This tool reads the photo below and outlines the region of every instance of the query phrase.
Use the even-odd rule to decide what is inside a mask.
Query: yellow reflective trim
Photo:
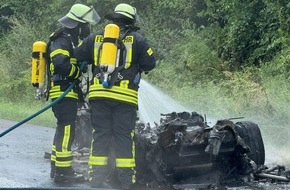
[[[100,55],[98,55],[98,52],[102,42],[103,42],[103,36],[101,35],[96,35],[95,39],[94,48],[94,65],[97,66],[98,57],[101,57],[101,52],[100,50]]]
[[[132,182],[133,184],[136,183],[136,174],[135,176],[136,173],[134,169],[134,173],[132,177]]]
[[[98,48],[94,48],[94,65],[97,66],[97,62],[98,52]]]
[[[73,155],[72,151],[70,151],[60,152],[56,151],[56,157],[60,158],[64,158],[73,156]]]
[[[120,87],[124,88],[128,88],[129,82],[129,80],[123,80],[121,81],[120,82]]]
[[[110,98],[112,99],[121,101],[131,103],[136,105],[138,104],[138,100],[137,98],[133,98],[126,95],[122,95],[110,92],[102,92],[98,91],[96,92],[90,92],[89,94],[89,98]]]
[[[58,54],[61,54],[69,57],[70,55],[69,51],[62,49],[57,49],[53,51],[50,53],[50,56],[51,58]]]
[[[95,156],[91,155],[90,155],[88,164],[92,166],[103,166],[107,165],[108,161],[108,157]]]
[[[138,92],[135,90],[130,89],[117,86],[113,86],[113,87],[109,89],[103,88],[104,87],[100,84],[94,84],[90,86],[89,98],[109,98],[117,100],[134,104],[138,105]]]
[[[57,161],[56,159],[55,165],[58,167],[63,167],[61,168],[68,167],[72,166],[73,161],[72,160],[70,161]]]
[[[51,157],[51,161],[55,161],[56,159],[56,155],[55,157],[56,152],[56,148],[55,145],[52,145],[52,152]]]
[[[61,92],[57,94],[51,94],[50,92],[50,97],[51,99],[55,99],[59,97],[64,93],[62,92]],[[68,93],[65,97],[68,98],[78,99],[78,96],[77,95]]]
[[[118,86],[113,86],[113,87],[109,89],[105,88],[100,84],[94,84],[90,86],[90,92],[97,91],[106,91],[110,92],[110,91],[112,92],[121,93],[131,96],[136,97],[138,96],[138,92],[135,90],[127,88],[125,88]]]
[[[70,71],[69,76],[72,76],[76,70],[77,70],[77,72],[76,76],[78,76],[80,72],[81,71],[76,69],[78,68],[74,65],[72,64],[71,64],[72,66]]]
[[[127,36],[122,40],[124,44],[133,44],[134,42],[134,36],[130,35]]]
[[[56,156],[55,155],[51,155],[51,161],[56,161]]]
[[[125,45],[127,53],[125,63],[125,67],[124,68],[126,69],[131,65],[132,61],[132,44],[127,44]]]
[[[132,139],[134,139],[135,133],[133,129],[131,132],[131,138],[133,141],[131,142],[133,142],[132,145],[132,153],[134,159],[135,157],[135,141]]]
[[[73,76],[71,75],[75,72],[76,68],[73,64],[72,66],[69,74],[69,76]]]
[[[97,85],[101,85],[99,83],[100,80],[95,77],[94,76],[94,81],[91,87],[89,88],[92,88]]]
[[[50,69],[51,73],[54,73],[54,64],[50,64]]]
[[[132,59],[132,48],[129,48],[128,51],[128,56],[127,60],[131,65]],[[129,64],[129,66],[130,66],[130,65]]]
[[[68,151],[68,146],[70,138],[70,135],[71,125],[68,125],[64,127],[64,134],[62,144],[62,152],[64,152]]]
[[[150,57],[153,53],[153,51],[150,47],[147,51],[147,52]]]
[[[104,38],[103,35],[96,35],[95,38],[95,43],[102,43]]]
[[[77,59],[75,58],[70,58],[70,63],[75,65],[76,63],[77,65]]]
[[[78,78],[77,75],[78,77],[80,72],[81,72],[79,68],[76,76],[76,77],[74,77],[75,79]]]
[[[50,91],[49,94],[51,99],[57,98],[61,96],[64,92],[60,91],[60,87],[59,85],[57,86],[53,86]],[[73,91],[73,89],[64,97],[69,98],[78,99],[78,94]]]
[[[121,168],[131,168],[136,166],[135,161],[135,159],[133,158],[116,158],[116,167]]]
[[[77,47],[80,47],[82,45],[83,41],[81,41],[78,45]]]

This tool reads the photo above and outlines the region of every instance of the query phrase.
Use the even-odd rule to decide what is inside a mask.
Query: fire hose
[[[13,126],[9,128],[0,134],[0,138],[2,137],[13,130],[30,120],[35,117],[39,115],[56,104],[65,97],[76,84],[77,84],[78,80],[79,79],[77,79],[72,82],[72,83],[66,90],[66,91],[62,93],[62,95],[43,108],[37,112],[26,118],[19,122]],[[80,67],[81,72],[82,71],[86,63],[82,63]]]

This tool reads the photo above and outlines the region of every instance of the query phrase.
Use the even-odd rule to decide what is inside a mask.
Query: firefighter
[[[91,187],[108,188],[112,187],[106,176],[108,175],[106,166],[111,158],[109,152],[113,143],[115,154],[115,163],[118,179],[122,185],[122,189],[131,189],[136,180],[135,160],[134,130],[137,119],[138,97],[138,91],[141,72],[147,73],[155,67],[156,61],[151,48],[144,37],[137,32],[138,28],[135,24],[137,17],[136,9],[128,4],[121,3],[117,5],[112,13],[105,15],[105,19],[111,21],[109,28],[113,29],[107,33],[114,33],[120,31],[116,40],[113,36],[106,36],[107,25],[104,29],[98,31],[90,35],[74,50],[76,58],[82,61],[86,61],[93,64],[93,71],[94,77],[91,83],[89,93],[89,100],[91,107],[91,121],[93,132],[92,150],[89,159],[89,169],[90,183]],[[108,73],[108,66],[103,60],[103,55],[111,55],[110,59],[115,57],[116,62],[114,71]],[[118,50],[110,54],[105,48],[106,43],[111,43],[116,45]],[[105,78],[109,80],[104,82]],[[108,77],[104,77],[107,73]]]
[[[73,81],[78,80],[82,73],[80,69],[80,64],[76,59],[73,53],[73,49],[78,45],[79,41],[90,34],[90,29],[89,24],[93,25],[99,22],[100,18],[94,8],[81,4],[74,4],[65,16],[58,20],[62,27],[51,35],[48,44],[49,62],[51,86],[50,84],[49,96],[52,101],[58,98],[70,85]],[[53,141],[51,160],[51,178],[53,178],[55,183],[72,182],[84,180],[83,175],[75,173],[72,167],[73,156],[71,147],[75,134],[75,126],[77,111],[77,107],[80,91],[77,84],[65,97],[52,107],[52,110],[57,120],[57,125]]]

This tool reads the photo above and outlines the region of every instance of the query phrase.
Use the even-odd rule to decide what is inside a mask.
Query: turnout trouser
[[[77,101],[73,99],[65,98],[51,108],[57,120],[57,125],[53,141],[52,150],[51,162],[53,168],[55,165],[56,173],[64,174],[68,172],[71,172],[73,159],[71,147],[74,139],[75,133],[75,126],[77,111]]]
[[[116,164],[118,177],[123,186],[126,186],[135,183],[135,157],[134,130],[137,118],[136,111],[136,106],[108,99],[94,99],[90,100],[91,110],[91,122],[93,129],[93,134],[92,149],[89,161],[91,171],[90,175],[92,180],[101,181],[105,180],[106,176],[106,167],[108,163],[109,150],[112,150],[111,145],[114,144],[115,164]]]

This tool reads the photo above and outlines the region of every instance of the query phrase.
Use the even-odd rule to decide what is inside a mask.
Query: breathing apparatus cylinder
[[[32,68],[31,81],[33,86],[37,88],[37,97],[39,94],[39,88],[42,88],[44,85],[45,80],[46,64],[47,64],[46,61],[45,55],[46,53],[47,45],[45,42],[41,41],[37,41],[33,43],[32,62]]]
[[[118,45],[117,43],[119,38],[120,32],[120,31],[119,27],[115,24],[109,24],[105,27],[104,36],[104,41],[103,41],[101,57],[100,62],[100,67],[103,73],[104,77],[104,79],[102,83],[103,87],[108,87],[109,85],[109,81],[108,76],[114,71],[116,66],[118,66],[120,50],[118,49]]]

